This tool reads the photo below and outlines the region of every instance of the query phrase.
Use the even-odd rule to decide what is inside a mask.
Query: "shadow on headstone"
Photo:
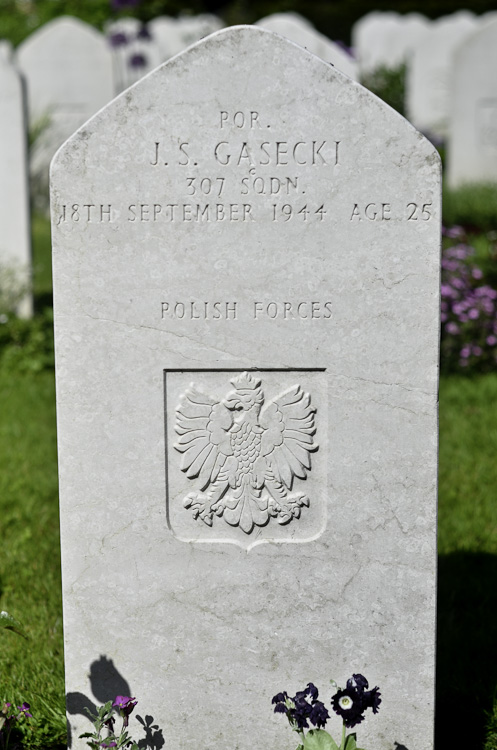
[[[81,715],[88,719],[88,714],[96,715],[98,709],[97,704],[105,704],[108,700],[113,700],[118,696],[134,697],[129,684],[116,668],[112,660],[103,655],[91,664],[89,675],[90,688],[96,703],[92,699],[80,692],[67,693],[66,698],[67,712],[72,715]],[[143,717],[136,713],[135,717],[142,726],[146,735],[137,742],[140,750],[160,750],[164,745],[164,739],[162,729],[154,721],[154,717],[150,715]],[[72,748],[72,733],[70,725],[67,721],[67,747]]]
[[[154,718],[150,715],[146,715],[144,720],[139,714],[136,718],[144,728],[146,733],[144,738],[137,742],[140,750],[161,750],[165,743],[162,730],[158,725],[154,723]]]
[[[439,557],[438,586],[437,672],[435,747],[482,747],[489,713],[492,709],[492,700],[497,684],[497,556],[489,554],[459,551]]]
[[[394,741],[395,746],[395,750],[408,750],[408,749],[405,745],[401,744],[400,744],[396,741]]]
[[[99,660],[92,663],[90,669],[90,676],[89,676],[92,693],[99,702],[104,703],[111,699],[114,700],[116,696],[132,696],[131,689],[129,685],[116,668],[112,660],[106,657],[101,655]]]

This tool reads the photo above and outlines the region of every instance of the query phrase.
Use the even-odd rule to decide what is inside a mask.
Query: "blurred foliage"
[[[491,0],[404,0],[306,0],[141,0],[122,11],[129,15],[134,15],[146,21],[159,15],[177,16],[181,13],[216,13],[226,24],[251,23],[265,16],[277,12],[293,11],[305,16],[317,29],[331,38],[350,43],[351,28],[356,21],[373,10],[386,11],[392,10],[400,13],[419,12],[432,19],[462,9],[467,9],[479,14],[495,9],[495,2]],[[101,29],[105,21],[116,16],[110,0],[14,0],[0,0],[0,38],[8,38],[15,44],[19,43],[34,30],[48,21],[60,15],[73,15]]]
[[[403,116],[405,112],[405,88],[406,68],[405,64],[393,69],[385,67],[381,67],[363,77],[361,83]]]
[[[19,319],[14,315],[3,314],[0,318],[0,366],[4,366],[11,372],[37,372],[54,367],[53,336],[53,312],[51,308],[45,308],[42,313],[38,314],[30,320]]]
[[[443,194],[443,221],[446,226],[461,225],[468,231],[485,232],[497,230],[497,184],[468,184],[455,189],[445,188]]]

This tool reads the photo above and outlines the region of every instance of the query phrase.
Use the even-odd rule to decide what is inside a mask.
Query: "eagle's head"
[[[230,381],[234,385],[235,390],[229,392],[224,400],[224,403],[228,409],[235,410],[242,410],[247,411],[257,406],[257,411],[259,411],[264,401],[264,396],[261,387],[261,380],[253,377],[250,373],[245,372]]]

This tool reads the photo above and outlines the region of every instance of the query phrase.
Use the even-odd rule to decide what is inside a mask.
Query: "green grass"
[[[10,320],[0,328],[0,511],[2,542],[0,560],[0,609],[8,611],[23,623],[28,636],[27,640],[7,630],[0,630],[0,698],[17,704],[27,700],[32,706],[33,730],[24,736],[25,747],[44,749],[62,747],[65,740],[65,721],[60,560],[55,410],[55,392],[50,314],[51,294],[50,223],[43,217],[35,217],[33,224],[33,263],[36,317],[30,322]]]
[[[496,230],[497,226],[497,184],[468,184],[456,189],[443,188],[443,221],[446,226],[460,225],[479,232]]]
[[[468,379],[458,375],[442,379],[440,391],[439,546],[438,634],[437,639],[437,748],[452,747],[479,748],[483,746],[487,716],[492,710],[493,697],[497,684],[497,536],[497,375],[492,374]],[[495,745],[487,745],[487,750],[496,749]]]
[[[0,393],[0,499],[2,530],[2,553],[0,557],[0,606],[22,622],[29,637],[26,641],[10,631],[1,631],[0,668],[0,697],[15,702],[26,699],[31,705],[35,721],[36,737],[34,744],[26,743],[28,747],[54,747],[63,741],[65,729],[64,711],[62,623],[56,450],[54,371],[46,370],[35,374],[15,372],[2,368],[0,374],[2,385]]]

